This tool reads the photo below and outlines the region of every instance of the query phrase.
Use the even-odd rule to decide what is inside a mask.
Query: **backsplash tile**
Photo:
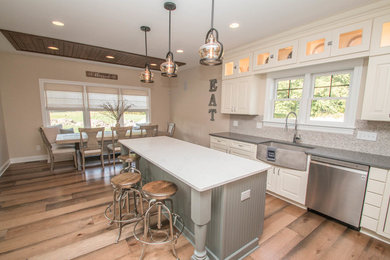
[[[353,135],[301,130],[298,131],[302,138],[302,143],[312,145],[362,152],[390,156],[390,123],[386,122],[356,120],[356,128]],[[262,128],[256,128],[256,123],[262,122],[263,116],[230,115],[230,132],[277,139],[291,142],[293,138],[294,132],[293,127],[290,126],[288,132],[283,128],[262,126]],[[362,131],[377,132],[377,141],[372,141],[360,140],[356,138],[357,130]],[[233,121],[238,121],[238,126],[233,126]]]

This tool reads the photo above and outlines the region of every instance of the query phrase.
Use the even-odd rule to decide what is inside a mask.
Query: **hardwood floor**
[[[104,170],[98,166],[88,167],[85,173],[75,171],[68,162],[56,163],[55,173],[50,173],[48,164],[41,162],[12,165],[0,179],[0,259],[89,259],[93,260],[104,259],[138,259],[141,251],[141,245],[131,236],[132,226],[126,226],[119,244],[114,243],[118,231],[116,225],[109,225],[103,214],[105,208],[112,198],[112,190],[109,179],[115,175],[113,166],[106,166]],[[264,230],[259,243],[260,248],[247,257],[246,260],[261,259],[390,259],[390,245],[369,237],[330,220],[287,203],[267,194],[266,204]],[[151,247],[147,248],[145,259],[174,259],[169,250],[169,246]],[[182,260],[191,258],[193,247],[182,235],[176,246],[178,255]],[[116,174],[121,169],[117,166]]]

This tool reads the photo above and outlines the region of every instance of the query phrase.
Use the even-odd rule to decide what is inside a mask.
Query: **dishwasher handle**
[[[368,171],[356,169],[344,167],[342,166],[331,164],[317,161],[311,160],[310,164],[316,164],[321,165],[323,166],[337,169],[350,172],[350,173],[354,173],[366,176],[368,175]]]

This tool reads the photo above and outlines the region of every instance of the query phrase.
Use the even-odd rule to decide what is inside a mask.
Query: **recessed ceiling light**
[[[157,66],[157,64],[153,63],[149,65],[153,66]]]
[[[175,52],[179,53],[183,53],[184,51],[181,49],[179,49]]]
[[[108,55],[104,57],[106,57],[106,58],[110,59],[114,59],[116,57]]]
[[[63,23],[59,21],[52,21],[52,24],[58,26],[62,26],[60,27],[64,26],[64,23]]]
[[[237,23],[231,23],[229,26],[230,28],[235,29],[239,27],[240,25]]]
[[[53,50],[59,50],[59,48],[57,47],[52,46],[48,46],[48,49]]]

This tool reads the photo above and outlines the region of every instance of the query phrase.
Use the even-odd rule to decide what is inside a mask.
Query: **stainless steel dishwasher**
[[[306,200],[306,206],[311,209],[341,221],[358,229],[360,228],[360,222],[366,186],[367,180],[367,176],[369,167],[364,165],[329,159],[320,157],[312,156],[310,165],[308,182]]]

